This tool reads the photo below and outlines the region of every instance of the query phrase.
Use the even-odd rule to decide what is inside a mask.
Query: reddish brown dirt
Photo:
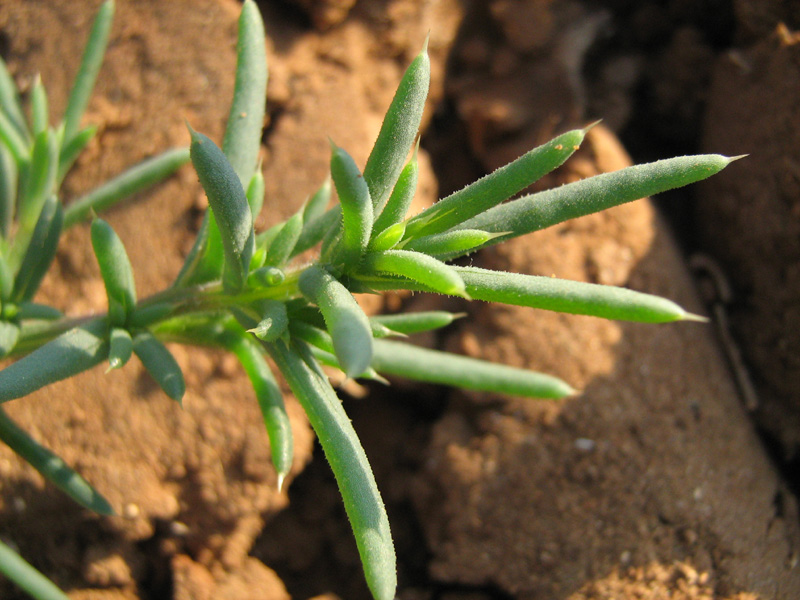
[[[387,501],[400,559],[400,599],[420,599],[800,598],[797,506],[757,439],[710,327],[694,324],[648,327],[501,307],[448,303],[471,316],[428,343],[561,375],[583,393],[557,405],[462,394],[417,386],[370,388],[368,398],[346,401]],[[102,520],[77,509],[5,449],[0,452],[0,534],[77,599],[276,600],[317,597],[367,598],[355,551],[327,466],[312,454],[312,436],[297,404],[287,395],[298,449],[287,493],[277,494],[266,437],[248,385],[228,356],[176,347],[189,384],[183,411],[166,399],[135,365],[108,376],[98,370],[7,405],[10,414],[85,475],[108,497],[121,516]],[[429,114],[441,107],[429,144],[443,189],[465,183],[551,135],[596,116],[606,116],[611,129],[644,130],[637,91],[654,71],[663,75],[649,116],[656,138],[636,137],[649,156],[693,140],[705,107],[704,90],[721,38],[704,34],[717,3],[607,2],[588,8],[580,2],[494,0],[468,15],[458,1],[263,2],[272,72],[264,158],[268,206],[258,221],[262,227],[290,214],[325,176],[328,134],[363,164],[402,69],[430,29],[434,74]],[[232,0],[129,1],[119,3],[109,54],[87,118],[102,131],[65,186],[66,202],[147,155],[189,141],[182,120],[218,139],[223,131],[233,80],[237,3]],[[665,295],[703,313],[679,250],[650,204],[643,201],[557,227],[475,258],[492,267],[628,286]],[[0,50],[18,81],[29,82],[38,70],[48,88],[53,114],[60,115],[97,0],[0,1]],[[750,152],[726,144],[756,138],[752,115],[763,112],[762,99],[787,95],[785,106],[773,110],[776,124],[793,118],[796,70],[793,47],[773,37],[775,19],[788,18],[791,2],[736,2],[740,37],[769,68],[732,112],[722,105],[741,85],[722,59],[714,74],[715,109],[709,113],[709,151]],[[188,167],[166,184],[107,215],[129,248],[141,296],[170,284],[188,248],[205,200]],[[83,226],[67,234],[40,297],[74,314],[103,309],[104,294]],[[772,153],[714,187],[703,188],[704,198],[743,199],[741,178],[783,182],[781,197],[791,196],[791,171],[771,172],[793,156],[777,125],[763,143]],[[622,167],[629,160],[609,129],[596,128],[582,151],[551,184]],[[762,424],[789,419],[792,403],[765,400]],[[717,245],[736,238],[718,228],[717,205],[703,203]],[[605,46],[604,67],[585,77],[592,47]],[[440,298],[391,299],[390,306],[442,306]],[[790,318],[792,284],[787,279],[779,309]],[[435,198],[436,178],[428,172],[421,202]],[[747,320],[776,305],[752,301],[762,312],[744,314],[739,323],[769,331]],[[769,205],[758,204],[743,222],[762,222]],[[792,439],[788,425],[774,435],[790,444]],[[22,597],[0,582],[2,598]],[[650,26],[650,46],[634,26]],[[773,357],[767,342],[754,351]]]

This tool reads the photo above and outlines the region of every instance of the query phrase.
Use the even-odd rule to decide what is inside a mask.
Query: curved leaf
[[[82,506],[99,514],[110,516],[115,514],[113,509],[107,500],[98,492],[78,473],[53,452],[39,444],[23,430],[0,407],[0,439],[14,451],[44,476],[49,481]]]
[[[218,226],[225,255],[225,264],[223,272],[223,281],[227,289],[236,291],[243,287],[254,250],[255,239],[252,214],[242,185],[236,173],[221,150],[208,137],[189,128],[192,140],[190,149],[192,162],[208,198],[210,206]]]
[[[372,352],[372,334],[368,319],[350,292],[337,280],[323,268],[317,265],[311,265],[300,276],[298,285],[303,295],[319,307],[331,336],[337,358],[347,376],[356,377],[366,370],[370,363]]]
[[[426,382],[447,385],[470,390],[492,392],[536,398],[559,399],[575,394],[575,390],[561,380],[552,376],[472,358],[423,348],[399,342],[384,340],[375,340],[375,350],[371,366],[379,373],[399,376]]]
[[[246,0],[243,5],[238,23],[237,66],[233,100],[223,141],[222,149],[243,186],[249,186],[257,164],[265,113],[267,81],[268,77],[264,26],[257,4],[251,0]]]
[[[108,354],[107,326],[104,320],[98,319],[68,331],[3,369],[0,373],[0,402],[4,402],[28,395],[50,384],[73,376],[91,368],[105,360]]]
[[[290,348],[281,340],[265,345],[297,399],[303,407],[316,433],[337,481],[354,534],[369,588],[375,600],[393,600],[396,588],[396,559],[387,515],[364,450],[341,403],[307,347],[296,343]]]

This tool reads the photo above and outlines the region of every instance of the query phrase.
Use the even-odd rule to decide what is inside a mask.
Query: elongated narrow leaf
[[[338,359],[336,358],[332,340],[329,334],[325,331],[303,321],[292,320],[291,335],[305,342],[309,345],[314,356],[321,364],[335,368],[343,371]],[[366,379],[378,381],[382,383],[388,383],[385,379],[378,375],[372,367],[368,367],[364,372],[360,373],[357,377],[359,379]]]
[[[248,186],[256,168],[265,114],[267,81],[268,77],[264,26],[257,4],[251,0],[247,0],[243,5],[238,24],[237,65],[233,100],[222,147],[224,153],[240,180],[242,187]]]
[[[384,340],[375,340],[375,350],[372,365],[377,372],[432,383],[448,385],[465,389],[498,393],[536,398],[559,399],[576,393],[571,387],[560,379],[547,375],[458,355],[423,348],[399,342]]]
[[[369,241],[373,222],[373,205],[367,183],[352,158],[342,149],[331,142],[332,154],[330,164],[332,178],[339,197],[342,215],[342,236],[334,260],[347,266],[356,264],[366,248]]]
[[[65,210],[65,228],[70,227],[80,221],[89,217],[92,211],[99,213],[109,208],[119,202],[160,182],[170,176],[181,166],[187,163],[190,158],[189,150],[185,148],[175,148],[146,160],[135,166],[71,203]]]
[[[242,365],[254,389],[270,442],[273,464],[278,475],[279,489],[285,475],[290,471],[293,458],[293,441],[290,421],[284,405],[282,394],[263,355],[264,351],[260,344],[247,334],[242,326],[230,317],[221,317],[217,314],[209,315],[196,315],[183,316],[157,324],[156,330],[159,336],[167,340],[185,344],[220,347],[234,353]]]
[[[295,319],[290,322],[290,329],[292,336],[296,337],[313,346],[331,354],[335,353],[332,340],[329,334],[325,331],[306,322]]]
[[[118,327],[113,327],[110,332],[109,338],[110,344],[108,360],[109,364],[108,370],[121,368],[127,363],[131,356],[133,351],[133,340],[129,332],[125,329]]]
[[[148,331],[142,331],[135,336],[133,342],[133,350],[148,372],[170,398],[180,403],[185,392],[185,383],[180,367],[168,349]]]
[[[373,226],[373,235],[378,234],[404,220],[413,200],[416,190],[418,178],[418,156],[419,142],[411,159],[402,170],[389,198],[380,213],[376,215],[375,222]]]
[[[62,145],[59,156],[59,163],[57,179],[58,184],[62,181],[80,154],[94,137],[98,128],[94,125],[90,125],[78,131],[66,145]]]
[[[191,250],[187,256],[172,287],[182,287],[188,285],[197,284],[219,279],[222,275],[225,257],[220,234],[213,213],[207,209]]]
[[[0,572],[26,593],[37,600],[70,600],[67,596],[53,583],[4,543],[0,540]]]
[[[8,239],[15,214],[19,176],[19,171],[11,153],[1,142],[0,145],[0,235],[4,239]]]
[[[419,252],[433,256],[448,256],[454,254],[461,254],[468,253],[501,234],[491,234],[484,231],[469,229],[463,229],[410,239],[407,243],[402,245],[403,249]]]
[[[70,93],[64,117],[64,142],[68,144],[79,128],[82,117],[85,111],[104,57],[112,24],[114,9],[114,0],[106,0],[101,6],[95,19],[83,54],[81,63]]]
[[[331,178],[326,178],[325,182],[317,190],[306,203],[303,209],[303,216],[304,230],[308,224],[311,223],[324,214],[330,201],[332,188],[331,182]]]
[[[189,128],[192,139],[191,148],[191,159],[208,199],[219,230],[225,255],[225,264],[223,272],[223,282],[228,290],[238,291],[244,285],[255,245],[255,239],[252,216],[245,192],[237,175],[221,150],[206,136]]]
[[[29,159],[29,153],[28,144],[24,136],[20,134],[8,116],[0,109],[0,142],[11,154],[18,167],[22,167]]]
[[[434,258],[420,253],[402,250],[389,250],[384,252],[373,252],[365,255],[359,273],[370,274],[370,273],[398,275],[423,284],[428,288],[439,293],[458,296],[468,298],[463,281],[454,268]]]
[[[106,221],[97,218],[92,221],[91,232],[91,241],[107,294],[108,304],[108,312],[110,323],[115,326],[120,326],[125,324],[136,305],[136,292],[132,268],[127,253],[121,240]]]
[[[304,227],[293,251],[294,256],[309,249],[322,241],[323,239],[331,230],[340,226],[341,216],[341,206],[337,204],[322,215],[309,223],[304,222]]]
[[[266,341],[275,341],[287,331],[289,322],[285,303],[277,300],[265,299],[255,303],[253,308],[258,311],[260,318],[258,324],[252,332],[261,340]]]
[[[42,83],[40,76],[37,75],[31,92],[31,127],[34,137],[49,127],[49,112],[48,101],[46,91]]]
[[[0,118],[5,118],[8,126],[14,130],[16,135],[21,141],[24,148],[30,136],[25,119],[16,84],[8,71],[5,61],[0,56]]]
[[[0,371],[0,402],[4,402],[25,396],[53,383],[73,376],[91,368],[105,360],[108,354],[107,329],[106,322],[98,319],[69,331],[42,346]]]
[[[421,311],[419,312],[402,313],[389,315],[381,315],[370,317],[371,323],[377,323],[387,328],[393,332],[409,335],[416,333],[425,332],[445,327],[450,324],[455,320],[464,316],[464,313],[452,313],[445,311]]]
[[[38,471],[48,480],[82,506],[102,515],[113,515],[114,511],[108,501],[89,484],[85,479],[53,452],[42,446],[32,438],[23,430],[0,407],[0,439]]]
[[[368,247],[368,251],[380,252],[394,248],[401,240],[405,232],[405,222],[400,222],[388,227],[372,238]]]
[[[226,347],[236,355],[252,384],[270,442],[272,461],[278,476],[278,489],[280,490],[284,479],[291,469],[293,458],[294,446],[291,425],[284,403],[281,391],[264,357],[260,345],[249,338],[236,336],[226,343]]]
[[[572,130],[530,151],[516,160],[443,199],[410,220],[407,227],[406,237],[415,237],[442,232],[454,227],[510,198],[562,164],[575,152],[584,139],[586,130]],[[473,229],[485,229],[481,227],[469,226]]]
[[[322,372],[306,347],[297,341],[290,349],[282,340],[265,345],[297,399],[303,407],[315,431],[336,479],[354,534],[369,588],[375,600],[393,600],[396,588],[396,559],[386,512],[365,453],[348,417],[330,384]]]
[[[12,295],[14,284],[14,275],[10,265],[4,254],[0,251],[0,302],[5,303],[9,301]],[[5,314],[7,319],[9,315]],[[6,312],[5,310],[1,312]]]
[[[497,244],[505,240],[539,230],[564,221],[604,210],[608,208],[702,180],[721,171],[734,159],[718,155],[697,155],[662,160],[652,163],[629,167],[612,173],[602,174],[556,188],[527,196],[495,207],[459,225],[457,229],[479,229],[494,233],[506,233],[489,241],[487,245]]]
[[[350,292],[344,286],[322,267],[314,265],[307,268],[301,275],[299,281],[300,290],[306,298],[318,305],[334,344],[335,353],[347,376],[352,377],[358,376],[369,366],[372,352],[372,336],[368,319]]]
[[[327,366],[342,371],[342,368],[334,354],[323,350],[317,347],[312,345],[310,349],[312,356],[322,365]],[[363,373],[359,374],[357,378],[361,380],[366,380],[379,382],[385,385],[389,385],[388,380],[377,373],[372,367],[368,367]]]
[[[263,174],[259,168],[257,168],[250,181],[246,191],[246,196],[254,221],[258,216],[263,206],[265,193],[265,182]]]
[[[428,57],[426,40],[423,49],[406,70],[384,119],[380,131],[364,169],[364,177],[368,185],[372,201],[376,209],[381,209],[394,186],[402,169],[410,149],[418,133],[430,83],[430,62]]]
[[[20,328],[17,323],[5,321],[0,321],[0,358],[3,358],[10,354],[16,345],[20,335]]]
[[[58,156],[59,148],[56,134],[51,130],[45,130],[38,134],[35,139],[29,170],[20,191],[20,199],[18,207],[18,217],[21,229],[28,232],[32,231],[38,219],[45,200],[53,193],[58,169]]]
[[[302,213],[298,212],[291,217],[285,222],[269,245],[266,253],[265,264],[268,266],[279,267],[283,267],[289,259],[302,231]]]
[[[567,313],[589,315],[610,319],[652,323],[663,323],[697,318],[667,299],[623,288],[544,277],[494,271],[472,267],[455,267],[465,283],[467,291],[473,299],[531,307]]]
[[[49,269],[55,256],[63,224],[63,210],[56,196],[52,195],[46,201],[42,209],[14,282],[13,302],[23,302],[31,300],[37,291],[42,280]]]
[[[23,302],[18,305],[18,312],[17,317],[20,321],[27,320],[45,320],[50,321],[62,318],[64,316],[62,312],[57,309],[47,305],[30,302]]]

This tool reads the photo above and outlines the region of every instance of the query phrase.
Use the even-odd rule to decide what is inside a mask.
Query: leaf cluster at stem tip
[[[387,377],[401,377],[487,393],[558,400],[578,393],[569,384],[553,376],[416,346],[403,339],[413,334],[441,329],[465,314],[436,311],[367,316],[357,295],[393,290],[408,290],[604,318],[650,323],[702,320],[669,300],[629,289],[453,264],[454,259],[561,222],[705,179],[737,159],[712,154],[671,158],[592,177],[547,191],[527,193],[532,185],[567,161],[581,145],[590,127],[569,130],[416,214],[409,214],[418,184],[419,129],[429,89],[430,67],[426,41],[401,78],[363,170],[346,151],[330,140],[330,175],[290,218],[258,233],[253,226],[262,208],[282,199],[266,198],[259,157],[268,78],[265,28],[255,1],[245,0],[238,23],[237,64],[234,93],[222,145],[188,126],[191,147],[172,149],[148,159],[65,205],[60,195],[60,182],[97,130],[81,122],[111,31],[114,1],[106,0],[99,8],[62,122],[51,127],[46,91],[38,78],[31,89],[29,119],[21,104],[21,96],[4,63],[0,59],[0,355],[17,358],[0,372],[0,405],[104,363],[109,374],[135,358],[169,397],[182,404],[187,389],[180,364],[170,349],[171,343],[219,348],[234,354],[251,384],[267,433],[279,490],[291,471],[294,454],[292,430],[277,375],[284,379],[306,413],[336,477],[370,589],[376,600],[392,600],[397,585],[395,553],[386,512],[365,452],[323,367],[339,368],[345,376],[389,384]],[[167,177],[190,160],[209,203],[194,243],[170,287],[141,299],[123,240],[99,213]],[[33,299],[52,263],[63,231],[90,218],[91,245],[106,292],[106,313],[70,318]],[[79,473],[21,429],[0,407],[0,439],[79,504],[101,514],[113,514],[113,507]],[[64,598],[63,594],[8,547],[0,543],[0,570],[36,599]]]

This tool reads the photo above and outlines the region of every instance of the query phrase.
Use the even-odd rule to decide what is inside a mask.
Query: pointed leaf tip
[[[597,120],[589,124],[582,129],[582,131],[584,135],[589,131],[602,122],[602,118]]]
[[[692,313],[686,312],[680,320],[683,321],[690,321],[697,322],[706,323],[710,322],[710,318]]]

